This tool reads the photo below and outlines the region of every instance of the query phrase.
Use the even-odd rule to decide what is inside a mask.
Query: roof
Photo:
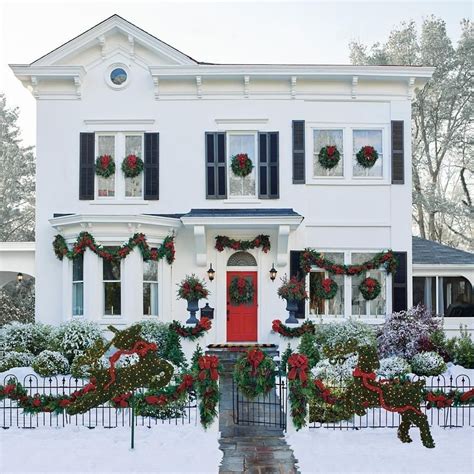
[[[291,208],[273,208],[267,209],[245,208],[239,208],[237,209],[191,209],[188,213],[183,215],[182,217],[303,217]]]
[[[450,247],[439,243],[418,237],[414,236],[412,238],[413,264],[427,264],[440,265],[459,264],[464,265],[474,264],[474,253],[469,252]]]

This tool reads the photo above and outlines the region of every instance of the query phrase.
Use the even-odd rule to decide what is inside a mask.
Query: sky
[[[385,41],[391,29],[403,21],[414,20],[419,24],[430,15],[438,16],[446,22],[448,33],[454,42],[460,37],[460,21],[464,18],[472,18],[472,2],[463,0],[402,0],[394,1],[330,0],[322,1],[314,0],[285,2],[279,1],[218,1],[210,2],[177,0],[165,2],[158,0],[121,2],[117,0],[66,0],[46,2],[42,1],[0,0],[0,92],[5,93],[9,107],[17,106],[21,109],[19,122],[25,145],[35,145],[35,100],[14,76],[7,64],[28,64],[115,13],[199,61],[230,63],[300,63],[349,64],[349,42],[357,39],[366,44]]]

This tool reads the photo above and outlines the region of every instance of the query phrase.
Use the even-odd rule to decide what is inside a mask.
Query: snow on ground
[[[470,427],[451,429],[432,427],[432,434],[436,444],[435,449],[427,449],[421,443],[418,430],[413,427],[410,431],[413,442],[408,444],[402,443],[397,437],[397,429],[334,430],[325,428],[313,429],[306,429],[287,435],[287,440],[293,450],[302,474],[319,473],[334,473],[347,474],[364,472],[376,474],[395,473],[417,474],[426,473],[444,473],[457,474],[474,472],[474,429]]]
[[[105,429],[101,428],[89,429],[85,427],[41,428],[30,430],[15,428],[0,431],[0,470],[1,474],[16,473],[95,473],[99,474],[124,472],[131,473],[186,473],[190,472],[217,473],[222,454],[218,447],[218,431],[211,429],[205,432],[200,426],[186,425],[171,425],[165,424],[154,426],[150,429],[145,427],[137,427],[135,434],[135,451],[130,451],[130,429],[124,428]]]

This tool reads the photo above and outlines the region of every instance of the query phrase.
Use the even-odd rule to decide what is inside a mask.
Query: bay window
[[[353,177],[383,177],[383,138],[382,130],[378,129],[367,129],[369,130],[353,129]],[[378,152],[378,159],[372,167],[366,168],[360,165],[357,160],[356,155],[363,146],[371,146]]]
[[[104,314],[107,315],[116,316],[121,314],[121,262],[114,260],[110,261],[103,259],[103,277],[104,299]]]
[[[72,262],[72,316],[82,316],[84,313],[84,254],[79,254]]]
[[[228,175],[229,193],[230,197],[236,197],[247,198],[256,197],[257,170],[256,153],[256,141],[257,137],[256,133],[241,133],[233,132],[228,134]],[[247,154],[253,165],[251,173],[244,177],[238,176],[233,173],[231,166],[232,158],[239,154]]]
[[[143,314],[147,316],[158,316],[158,262],[149,260],[143,262]]]
[[[313,147],[314,145],[313,154],[313,177],[327,177],[331,176],[342,177],[344,173],[344,156],[343,152],[344,150],[343,129],[313,129]],[[340,159],[337,165],[329,169],[322,166],[319,160],[319,154],[322,148],[328,146],[333,146],[335,145],[340,154]]]

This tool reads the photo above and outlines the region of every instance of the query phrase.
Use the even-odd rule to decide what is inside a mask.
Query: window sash
[[[227,146],[227,180],[228,194],[229,198],[238,199],[255,199],[259,196],[257,194],[258,174],[258,158],[257,154],[258,148],[258,132],[227,132],[226,142]],[[254,165],[251,173],[247,176],[243,178],[234,175],[231,168],[231,158],[238,153],[247,153],[253,164]],[[252,148],[247,150],[236,145],[234,139],[238,137],[252,137]],[[244,194],[247,188],[251,192]],[[235,146],[239,147],[234,149]]]
[[[344,177],[344,170],[345,172],[344,161],[345,158],[344,153],[345,129],[342,128],[319,127],[321,128],[313,128],[313,159],[312,163],[313,167],[313,178],[338,177]],[[336,145],[340,154],[340,160],[337,166],[331,169],[326,169],[321,166],[318,158],[321,148],[328,145]],[[324,140],[317,135],[326,133],[331,138]],[[333,139],[333,135],[335,135],[340,133],[340,137]],[[330,141],[332,143],[325,143]]]
[[[384,128],[358,128],[352,130],[352,175],[356,178],[383,178],[384,172]],[[374,147],[378,153],[378,159],[372,168],[364,168],[358,164],[356,156],[361,147],[369,145]],[[366,133],[368,137],[358,137],[365,133]]]

